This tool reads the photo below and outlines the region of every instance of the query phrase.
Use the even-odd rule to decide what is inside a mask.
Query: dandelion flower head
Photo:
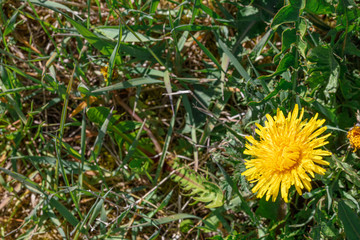
[[[255,131],[259,137],[259,141],[251,136],[245,137],[248,141],[244,153],[253,157],[245,162],[246,170],[242,174],[251,182],[256,183],[251,192],[257,193],[257,197],[262,198],[265,194],[267,202],[271,196],[273,201],[275,201],[280,190],[281,196],[288,203],[288,193],[292,184],[301,196],[304,186],[309,192],[311,189],[311,180],[310,176],[314,179],[314,172],[323,175],[326,170],[317,164],[329,166],[329,162],[325,161],[322,157],[331,155],[331,153],[319,148],[329,143],[325,140],[331,135],[329,134],[319,137],[327,128],[322,126],[326,120],[318,120],[318,113],[308,121],[302,120],[304,113],[303,107],[298,117],[299,111],[297,104],[292,113],[290,112],[286,118],[278,108],[276,116],[272,117],[268,114],[266,116],[265,126],[256,123],[257,128]]]
[[[351,147],[355,149],[354,150],[353,152],[356,152],[359,148],[360,150],[360,126],[356,125],[355,126],[351,128],[348,132],[347,137],[349,140]]]

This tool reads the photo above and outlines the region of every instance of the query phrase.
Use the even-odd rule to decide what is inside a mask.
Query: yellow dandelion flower
[[[360,150],[360,126],[356,125],[355,126],[351,128],[348,132],[347,137],[349,140],[351,147],[355,149],[354,150],[353,152],[356,152],[359,148]]]
[[[332,154],[328,151],[318,149],[328,143],[326,139],[331,135],[329,134],[319,137],[327,128],[322,126],[325,120],[317,120],[318,114],[317,114],[307,122],[306,120],[302,121],[304,109],[302,109],[299,118],[298,115],[299,110],[296,104],[294,110],[285,118],[283,112],[278,109],[276,117],[271,117],[268,113],[266,116],[265,126],[257,125],[258,129],[255,130],[261,140],[257,140],[251,136],[246,137],[249,143],[246,144],[244,153],[253,157],[245,162],[246,170],[242,174],[251,182],[257,183],[252,189],[259,199],[266,195],[266,201],[272,196],[272,200],[275,201],[278,195],[279,190],[284,201],[288,203],[288,191],[293,184],[300,196],[304,187],[309,191],[311,190],[311,180],[310,176],[314,178],[314,172],[323,175],[326,170],[316,164],[329,165],[327,161],[323,160],[323,156],[328,156]]]
[[[108,79],[108,66],[104,66],[102,67],[101,67],[100,71],[104,78],[107,83]]]
[[[106,83],[108,83],[109,79],[108,80],[109,76],[108,72],[109,64],[105,65],[107,66],[102,66],[100,70],[100,72],[103,76]],[[114,68],[112,72],[112,79],[115,78],[117,78],[119,76],[118,73],[115,68]]]

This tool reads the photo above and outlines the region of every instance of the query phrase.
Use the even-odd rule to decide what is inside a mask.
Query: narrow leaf
[[[146,84],[150,84],[163,83],[163,81],[158,80],[148,77],[144,77],[140,78],[137,78],[129,80],[125,82],[121,82],[114,84],[113,85],[98,89],[92,91],[92,93],[104,93],[110,91],[124,89],[138,86]]]
[[[343,223],[347,239],[350,240],[356,240],[360,239],[360,220],[358,216],[345,202],[346,201],[340,201],[338,204],[338,211],[339,217],[342,222]]]
[[[4,168],[0,167],[0,170],[4,172],[6,174],[10,176],[15,179],[21,183],[26,187],[33,192],[43,195],[44,193],[39,185],[32,181],[28,178],[18,173],[14,172],[11,171]]]
[[[57,211],[63,216],[65,220],[71,224],[71,225],[75,227],[79,222],[75,217],[65,206],[55,199],[53,198],[51,198],[50,201],[50,205],[55,208],[56,208]]]
[[[188,219],[190,218],[197,219],[201,220],[201,218],[190,214],[182,213],[178,213],[180,214],[176,214],[161,218],[154,220],[152,220],[147,223],[131,226],[131,228],[143,227],[152,226],[156,226],[167,223],[172,222],[183,219]],[[125,227],[127,227],[127,225],[122,226]]]
[[[232,63],[241,76],[247,81],[252,81],[252,79],[249,75],[244,68],[237,59],[228,48],[224,42],[220,39],[218,39],[218,43],[220,47],[225,53],[229,58],[231,63]]]

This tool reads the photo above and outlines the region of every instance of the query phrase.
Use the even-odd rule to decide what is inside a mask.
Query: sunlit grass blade
[[[44,195],[44,192],[39,185],[32,181],[26,177],[18,173],[10,171],[10,170],[0,167],[0,170],[7,174],[26,186],[27,188],[35,193],[42,195]]]
[[[170,216],[164,217],[157,219],[152,219],[146,223],[135,225],[130,228],[134,228],[141,227],[158,226],[167,223],[175,221],[182,219],[190,219],[188,218],[199,219],[199,220],[202,219],[198,217],[190,214],[182,213],[178,213],[180,214],[175,214]]]
[[[187,95],[183,95],[182,98],[182,102],[186,111],[187,111],[191,127],[191,135],[192,143],[193,147],[194,159],[195,164],[194,169],[196,171],[198,170],[199,158],[199,154],[198,149],[196,145],[198,143],[196,131],[196,128],[192,109]]]
[[[247,81],[248,81],[252,82],[253,80],[242,65],[240,63],[237,59],[229,49],[223,41],[219,38],[217,42],[218,42],[219,46],[229,58],[231,63],[243,78]]]
[[[118,56],[121,42],[122,38],[123,30],[122,30],[123,28],[121,24],[119,24],[118,36],[118,40],[116,45],[111,55],[109,60],[108,77],[108,82],[106,83],[110,83],[112,79],[113,72],[114,70],[115,64],[117,61],[120,65],[122,62],[121,57]]]
[[[106,92],[111,91],[129,88],[138,86],[146,84],[150,84],[163,83],[163,81],[158,80],[148,77],[143,77],[141,78],[137,78],[128,80],[128,81],[116,83],[112,85],[94,90],[93,89],[92,93],[100,93],[102,94]]]

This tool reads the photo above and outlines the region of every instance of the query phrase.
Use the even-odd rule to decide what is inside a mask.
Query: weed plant
[[[360,239],[360,176],[360,163],[357,148],[350,148],[347,133],[357,122],[356,114],[360,105],[360,7],[356,0],[245,0],[241,1],[219,0],[99,0],[89,1],[29,0],[18,1],[1,0],[0,6],[0,237],[4,239],[189,239]],[[296,104],[305,110],[304,119],[310,119],[317,114],[324,120],[329,143],[323,149],[333,154],[323,158],[330,163],[324,175],[315,175],[311,182],[312,190],[299,195],[293,186],[289,190],[289,203],[282,202],[280,195],[275,202],[257,198],[251,190],[254,186],[241,175],[246,169],[244,162],[252,157],[244,154],[247,135],[255,136],[256,123],[264,126],[266,113],[274,117],[278,109],[286,113],[291,112]],[[352,132],[352,143],[356,143],[358,132]]]

